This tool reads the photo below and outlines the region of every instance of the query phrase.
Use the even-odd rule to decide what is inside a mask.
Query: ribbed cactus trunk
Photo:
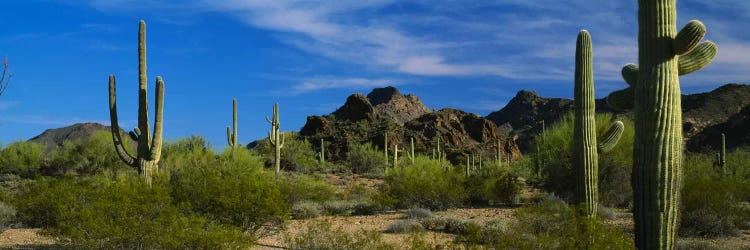
[[[583,206],[583,211],[586,216],[593,217],[596,215],[598,202],[598,161],[596,131],[595,116],[595,107],[591,37],[586,30],[582,30],[578,35],[576,46],[574,101],[574,131],[573,135],[574,149],[574,163],[576,183],[575,201]]]
[[[394,144],[393,156],[393,168],[396,168],[398,165],[398,154],[399,150],[398,147],[398,143]]]
[[[150,130],[148,118],[148,109],[146,51],[146,26],[144,21],[140,21],[139,25],[138,46],[139,70],[139,92],[138,125],[134,132],[130,134],[133,139],[137,141],[137,152],[136,156],[132,156],[126,149],[121,138],[117,112],[116,99],[116,83],[114,75],[109,75],[109,104],[111,124],[111,131],[115,148],[118,155],[126,164],[136,169],[144,178],[147,184],[151,185],[153,177],[157,171],[161,155],[162,137],[163,125],[162,121],[163,115],[164,85],[161,77],[157,75],[156,82],[156,100],[155,111],[154,132],[153,140],[150,134]]]
[[[635,117],[634,159],[633,166],[632,185],[634,193],[634,209],[635,239],[636,247],[640,249],[674,249],[680,201],[680,192],[682,181],[682,153],[683,149],[680,88],[678,76],[688,74],[706,66],[713,60],[718,50],[717,46],[709,41],[701,43],[706,31],[705,25],[697,20],[692,20],[678,33],[676,29],[676,0],[639,0],[638,22],[639,26],[639,65],[629,64],[622,69],[623,80],[630,86],[623,90],[612,92],[607,98],[607,104],[614,109],[624,110],[633,108]]]
[[[228,143],[233,153],[235,151],[238,145],[237,140],[238,142],[237,133],[238,135],[237,114],[237,100],[233,98],[233,118],[232,127],[231,129],[228,125],[227,130],[227,137]]]
[[[384,153],[385,171],[389,170],[388,169],[389,161],[388,150],[389,145],[388,142],[388,138],[387,131],[385,131],[384,134],[384,143],[383,145]]]
[[[275,103],[273,109],[273,114],[271,119],[266,117],[267,122],[271,124],[272,128],[269,132],[268,140],[271,145],[274,146],[274,150],[275,156],[274,155],[275,173],[277,178],[279,177],[281,168],[280,169],[281,157],[281,150],[284,145],[284,139],[283,135],[280,131],[280,126],[278,110],[278,103]]]
[[[320,141],[320,147],[321,149],[319,157],[320,163],[325,163],[325,143],[324,139],[321,138]]]
[[[409,157],[412,164],[415,162],[415,156],[414,143],[414,139],[413,136],[410,140],[410,150]]]
[[[721,136],[721,149],[718,161],[718,166],[721,174],[724,175],[726,174],[726,169],[727,165],[726,160],[726,138],[724,133],[722,133]]]

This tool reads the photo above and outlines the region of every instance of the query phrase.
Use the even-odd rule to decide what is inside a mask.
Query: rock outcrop
[[[30,139],[29,141],[44,144],[48,150],[49,149],[60,146],[62,146],[64,141],[73,141],[90,137],[92,135],[97,131],[102,130],[110,131],[110,127],[97,123],[77,123],[66,127],[46,130],[42,133]]]

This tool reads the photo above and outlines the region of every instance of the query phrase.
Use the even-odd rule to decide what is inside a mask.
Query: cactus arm
[[[161,156],[162,143],[163,129],[163,113],[164,91],[164,83],[161,77],[157,75],[156,82],[156,101],[155,108],[154,131],[154,135],[151,141],[150,150],[150,160],[159,161]]]
[[[679,75],[685,75],[701,69],[710,64],[717,54],[718,53],[718,49],[717,45],[710,41],[706,41],[698,45],[692,50],[686,54],[679,57],[678,69]]]
[[[598,150],[603,153],[609,152],[616,146],[619,141],[624,130],[624,124],[620,121],[615,121],[604,135],[603,138],[598,145]]]
[[[230,147],[234,147],[233,140],[232,136],[231,129],[228,125],[227,128],[227,140],[228,144]]]
[[[692,20],[682,28],[673,41],[673,50],[676,55],[683,55],[694,49],[698,45],[705,35],[706,31],[705,25],[701,22],[697,20]]]
[[[117,153],[120,158],[128,165],[133,167],[137,166],[134,156],[128,153],[123,144],[123,141],[120,134],[120,128],[119,128],[117,111],[116,102],[116,84],[114,75],[109,75],[109,105],[111,125],[111,131],[114,145]]]
[[[140,136],[140,131],[137,127],[128,133],[130,138],[134,141],[138,141]]]
[[[632,64],[632,63],[624,66],[621,72],[623,78],[626,83],[630,86],[635,86],[635,85],[638,81],[639,68],[637,64]]]

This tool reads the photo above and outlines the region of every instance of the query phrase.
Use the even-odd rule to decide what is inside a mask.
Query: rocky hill
[[[449,160],[458,161],[464,154],[483,152],[488,159],[495,156],[498,140],[507,152],[511,152],[517,157],[521,155],[512,138],[498,132],[498,128],[492,122],[477,115],[453,109],[445,109],[438,111],[431,111],[414,95],[402,95],[395,87],[375,88],[369,95],[355,94],[348,97],[345,104],[329,115],[321,116],[309,116],[306,123],[300,131],[300,135],[312,141],[324,139],[332,145],[326,150],[331,153],[332,159],[344,159],[350,143],[371,143],[382,150],[385,138],[387,132],[389,148],[398,143],[400,148],[407,148],[411,137],[415,139],[415,150],[419,153],[429,155],[437,142],[437,138],[441,137],[441,149],[447,150]]]
[[[684,95],[682,97],[683,123],[684,137],[690,141],[688,149],[695,150],[701,148],[704,138],[720,132],[710,132],[714,131],[727,131],[731,128],[738,130],[744,126],[740,121],[744,118],[740,113],[750,105],[750,85],[738,84],[726,84],[712,91],[703,93]],[[513,135],[518,135],[518,143],[523,151],[531,150],[534,135],[538,134],[541,130],[541,120],[545,121],[547,127],[560,119],[561,115],[571,112],[573,103],[571,99],[559,98],[547,98],[538,96],[535,92],[522,90],[502,109],[491,113],[486,117],[497,125],[505,128]],[[599,98],[596,102],[597,112],[605,112],[618,113],[607,108],[606,103]],[[736,143],[731,145],[750,145],[750,140],[738,138]],[[633,117],[631,112],[617,114]]]
[[[110,131],[110,127],[97,123],[77,123],[66,127],[46,130],[42,133],[27,141],[44,144],[49,149],[62,145],[64,141],[71,140],[71,141],[80,139],[87,138],[97,131],[104,130]]]

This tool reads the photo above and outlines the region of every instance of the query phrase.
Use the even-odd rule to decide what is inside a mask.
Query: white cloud
[[[400,84],[396,80],[390,79],[377,79],[355,78],[318,77],[314,78],[305,79],[294,85],[289,89],[281,90],[276,94],[282,94],[295,95],[328,89],[336,89],[340,88],[355,89],[368,89],[376,87],[391,86]]]

